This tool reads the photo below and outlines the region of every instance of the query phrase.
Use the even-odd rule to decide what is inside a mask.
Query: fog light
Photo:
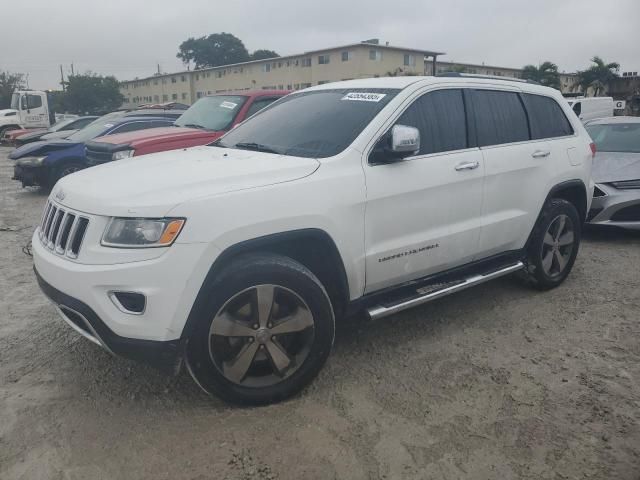
[[[146,304],[146,298],[143,294],[135,292],[111,291],[109,293],[109,297],[119,310],[123,312],[123,313],[139,315],[145,312]]]

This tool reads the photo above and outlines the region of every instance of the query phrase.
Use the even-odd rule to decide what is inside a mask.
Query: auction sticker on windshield
[[[341,100],[360,101],[374,102],[378,102],[386,96],[386,94],[380,93],[356,92],[351,92],[343,96]]]
[[[235,103],[227,101],[223,101],[220,105],[222,108],[233,109],[237,106],[237,103]]]

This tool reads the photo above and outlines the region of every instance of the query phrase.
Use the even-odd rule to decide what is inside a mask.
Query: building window
[[[186,82],[186,76],[184,75],[181,76],[181,81],[184,82]]]
[[[182,93],[181,96],[182,100],[186,100],[187,98],[187,93]]]
[[[305,58],[303,59],[302,60],[302,67],[311,67],[311,58]]]
[[[195,77],[196,81],[199,80],[199,74],[196,74],[196,79]]]
[[[196,97],[197,95],[197,99],[199,99],[203,97],[204,95],[204,93],[199,91],[198,93],[197,91]]]
[[[271,70],[271,64],[269,63],[267,63],[262,65],[262,71],[265,72],[270,72]]]
[[[124,103],[130,103],[130,100],[127,98],[125,98],[124,101]]]
[[[171,83],[177,83],[177,81],[176,77],[171,77]]]
[[[155,85],[158,85],[158,80],[157,79],[153,81],[154,86]]]
[[[317,85],[320,85],[325,84],[330,82],[327,80],[322,80],[324,81],[319,81],[318,80]]]
[[[300,89],[301,87],[302,89],[311,87],[313,85],[310,83],[301,83],[300,85]]]
[[[168,95],[165,94],[161,97],[163,97],[163,102],[169,101],[168,100]]]
[[[329,64],[330,62],[330,56],[328,55],[321,55],[319,56],[318,57],[318,64]]]
[[[378,50],[370,50],[369,53],[369,59],[375,61],[381,61],[382,57],[382,52]]]
[[[172,94],[172,100],[176,100],[178,99],[178,95],[176,94]]]
[[[404,66],[415,66],[415,56],[411,54],[404,54]]]
[[[159,95],[154,95],[154,100],[155,102],[159,102],[160,98]]]
[[[292,90],[292,86],[291,84],[287,84],[287,90]]]
[[[352,56],[350,51],[344,51],[342,52],[341,53],[341,59],[343,62],[351,60]]]

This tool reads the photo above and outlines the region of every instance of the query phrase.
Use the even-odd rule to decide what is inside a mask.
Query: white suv
[[[53,190],[33,239],[35,270],[42,289],[57,306],[64,319],[81,334],[115,354],[177,368],[184,360],[195,381],[205,390],[232,402],[258,404],[280,400],[297,392],[314,378],[328,357],[334,337],[335,321],[355,312],[365,311],[375,319],[515,271],[540,289],[554,288],[568,276],[578,252],[581,228],[592,197],[591,167],[593,150],[589,136],[558,91],[523,82],[460,76],[364,79],[323,85],[285,96],[211,145],[132,158],[79,172],[61,179]]]

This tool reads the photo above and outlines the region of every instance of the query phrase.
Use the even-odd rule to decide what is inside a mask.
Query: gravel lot
[[[176,378],[164,377],[153,369],[108,355],[64,325],[35,283],[31,258],[21,252],[41,214],[47,194],[36,189],[22,189],[12,180],[7,148],[0,148],[0,475],[1,479],[446,479],[469,478],[500,479],[640,479],[640,236],[617,232],[587,232],[572,275],[561,288],[544,293],[529,290],[507,277],[375,323],[353,320],[339,328],[334,352],[319,378],[301,395],[280,405],[248,409],[233,408],[203,394],[185,373]]]

